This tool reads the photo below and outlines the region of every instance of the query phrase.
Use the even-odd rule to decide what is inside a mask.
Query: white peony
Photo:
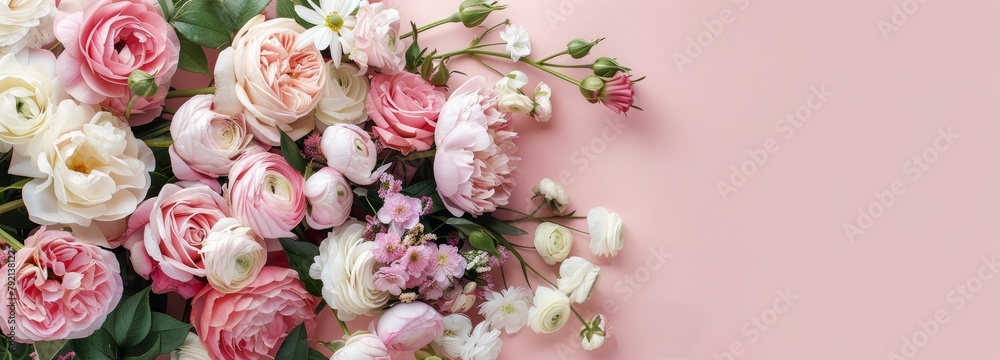
[[[346,63],[341,65],[339,69],[335,67],[332,61],[327,63],[328,71],[328,79],[320,95],[320,99],[315,112],[316,126],[321,132],[329,126],[339,123],[352,124],[360,124],[368,120],[365,105],[369,90],[369,79],[364,75],[357,75],[359,70],[355,65]]]
[[[337,311],[339,318],[346,321],[354,318],[358,315],[374,315],[388,303],[390,296],[388,292],[375,290],[373,283],[373,275],[380,266],[375,260],[371,252],[376,243],[364,239],[365,224],[352,218],[341,226],[334,229],[319,247],[320,255],[315,258],[315,262],[310,269],[310,276],[323,282],[322,294],[329,306]]]
[[[590,247],[593,254],[600,256],[616,256],[623,246],[623,238],[622,240],[623,226],[622,219],[618,213],[610,212],[604,208],[599,207],[591,209],[588,213],[587,218],[591,238]]]
[[[546,201],[558,212],[561,213],[565,211],[569,203],[568,194],[560,183],[557,182],[548,178],[543,178],[538,185],[534,186],[532,190],[536,196],[543,196]]]
[[[55,57],[51,52],[40,50],[26,50],[15,54],[4,55],[0,60],[0,152],[8,152],[12,146],[16,147],[31,140],[50,118],[58,99],[65,97],[55,77]]]
[[[530,41],[528,33],[522,26],[516,25],[507,25],[504,30],[500,33],[500,37],[506,42],[506,51],[510,54],[512,61],[517,61],[522,57],[530,55],[531,51]]]
[[[448,358],[456,358],[462,355],[462,351],[469,338],[473,328],[471,320],[467,316],[460,314],[452,314],[443,317],[444,331],[443,335],[433,341],[437,344],[441,354]]]
[[[557,281],[558,289],[564,293],[575,303],[582,303],[588,299],[600,278],[600,267],[593,264],[583,258],[574,256],[567,259],[561,264]]]
[[[222,293],[233,293],[239,291],[255,280],[267,260],[267,253],[264,243],[256,237],[250,228],[242,225],[235,218],[223,218],[216,223],[205,237],[200,251],[208,281],[211,286]]]
[[[36,49],[54,41],[54,31],[53,24],[57,9],[55,0],[8,0],[2,2],[3,6],[0,9],[0,54],[9,54],[18,52],[27,47]]]
[[[206,349],[197,335],[191,332],[188,332],[183,342],[177,350],[171,352],[170,357],[171,360],[206,360],[210,359]]]
[[[91,225],[93,221],[110,221],[122,219],[133,213],[144,198],[150,186],[150,171],[154,170],[154,157],[148,146],[134,137],[129,126],[108,112],[100,111],[89,105],[80,105],[70,100],[60,102],[52,115],[53,120],[30,141],[23,145],[23,154],[15,152],[10,169],[11,174],[35,178],[24,186],[22,194],[29,217],[33,222],[43,225],[64,224]]]
[[[497,360],[502,349],[502,341],[500,338],[500,331],[496,329],[491,330],[484,321],[476,326],[462,350],[461,357],[464,360]]]
[[[552,333],[562,328],[568,321],[572,310],[569,298],[563,292],[546,287],[536,288],[533,304],[528,313],[528,324],[533,331],[537,333]]]
[[[479,313],[484,316],[486,321],[492,329],[503,329],[508,334],[516,334],[527,322],[527,315],[528,311],[531,306],[532,296],[531,292],[527,289],[520,287],[511,287],[500,292],[492,291],[485,295],[486,300],[481,304]]]
[[[542,222],[536,229],[534,239],[534,247],[546,264],[553,265],[566,259],[571,251],[574,241],[573,234],[566,228],[558,224],[547,222]]]

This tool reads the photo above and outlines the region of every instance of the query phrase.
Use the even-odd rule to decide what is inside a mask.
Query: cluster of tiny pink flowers
[[[320,146],[322,138],[319,133],[313,133],[305,138],[304,143],[304,151],[307,157],[308,158],[317,161],[326,163],[326,159],[321,150]]]
[[[422,225],[417,225],[420,231],[409,231],[401,237],[393,231],[375,234],[376,247],[372,250],[376,260],[384,265],[374,275],[374,285],[376,289],[398,296],[405,293],[419,293],[424,299],[433,300],[440,298],[445,290],[454,282],[455,278],[460,278],[464,275],[466,263],[455,246],[435,243],[433,234],[418,235],[422,230]],[[407,297],[413,300],[413,294]]]
[[[380,177],[378,183],[378,193],[379,197],[385,199],[389,194],[393,194],[398,193],[402,190],[402,180],[396,180],[393,175],[387,173],[383,173]]]

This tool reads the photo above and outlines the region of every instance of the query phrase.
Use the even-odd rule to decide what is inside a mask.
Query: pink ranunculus
[[[55,36],[66,48],[57,61],[57,73],[67,92],[80,102],[91,104],[99,104],[121,116],[133,94],[128,85],[128,77],[133,71],[140,70],[154,75],[160,91],[151,98],[138,98],[133,106],[129,120],[131,125],[141,125],[149,122],[159,115],[171,80],[177,68],[180,47],[178,39],[174,31],[164,18],[156,2],[148,0],[97,0],[88,4],[80,11],[74,8],[72,1],[63,1],[55,21]]]
[[[316,326],[314,312],[319,300],[307,292],[299,280],[296,272],[287,268],[268,266],[262,269],[253,282],[238,292],[226,294],[207,286],[192,299],[191,323],[213,359],[218,360],[238,359],[242,360],[273,359],[284,339],[293,328],[305,321],[307,332],[311,332]]]
[[[205,268],[201,254],[202,242],[218,221],[227,217],[229,213],[228,205],[220,195],[206,185],[188,182],[182,185],[168,184],[163,187],[157,197],[146,200],[129,219],[125,245],[130,251],[133,267],[140,276],[152,280],[152,290],[156,293],[164,293],[176,291],[186,298],[192,298],[205,284]]]
[[[361,73],[365,72],[367,67],[376,68],[381,73],[390,75],[400,73],[406,64],[404,54],[406,48],[399,37],[400,15],[398,11],[382,3],[370,3],[359,8],[357,14],[357,21],[353,33],[355,45],[350,54],[351,59],[361,66]]]
[[[303,220],[306,212],[306,199],[303,192],[304,180],[301,174],[296,170],[280,155],[265,152],[245,156],[238,159],[230,170],[228,187],[224,192],[225,197],[229,202],[232,216],[251,229],[263,239],[272,240],[284,237],[295,237],[291,231]]]
[[[245,154],[252,154],[265,151],[270,147],[257,142],[247,129],[245,117],[241,111],[231,116],[219,113],[212,109],[214,95],[199,95],[189,99],[177,110],[171,121],[170,132],[174,143],[168,148],[174,174],[181,180],[202,182],[219,192],[221,188],[216,178],[227,175],[236,159]]]
[[[281,18],[265,21],[264,15],[258,15],[247,22],[236,34],[231,47],[220,53],[215,68],[216,90],[216,110],[223,113],[235,113],[244,108],[249,129],[259,141],[276,147],[280,142],[279,129],[296,140],[308,134],[315,126],[314,119],[311,115],[318,103],[327,78],[327,69],[322,55],[314,46],[294,49],[294,44],[304,29],[292,19]]]
[[[364,185],[372,184],[389,165],[387,164],[373,172],[377,162],[377,149],[369,134],[359,127],[351,124],[335,124],[324,131],[321,142],[321,151],[327,160],[327,165],[341,173],[353,183]]]
[[[512,131],[508,116],[499,112],[496,108],[499,93],[487,84],[483,77],[475,77],[456,89],[441,110],[435,134],[437,149],[434,161],[434,173],[438,191],[446,208],[456,217],[467,213],[477,216],[494,211],[497,207],[507,204],[515,183],[513,173],[520,158],[513,155],[518,148],[513,141],[518,135]]]
[[[97,246],[83,242],[67,232],[42,228],[25,240],[25,247],[16,253],[14,278],[4,282],[4,295],[0,301],[0,308],[12,311],[16,339],[20,342],[29,342],[85,338],[100,328],[109,313],[115,308],[122,296],[123,288],[119,264],[114,254]],[[7,286],[13,286],[17,299],[8,299]]]
[[[332,355],[331,360],[391,360],[388,350],[382,340],[370,333],[353,335],[347,340],[345,346]]]
[[[598,98],[601,103],[618,114],[625,113],[631,108],[634,101],[634,85],[630,75],[620,72],[610,80],[606,80],[604,86],[599,93]]]
[[[425,346],[444,333],[444,325],[442,315],[428,305],[422,302],[399,303],[384,312],[378,319],[370,325],[370,330],[380,338],[389,350],[400,352],[413,352]]]
[[[345,222],[349,215],[353,201],[353,194],[349,184],[342,174],[330,167],[325,167],[308,178],[305,183],[304,194],[309,204],[306,219],[308,225],[314,229],[325,229],[341,225]]]
[[[383,75],[374,75],[366,105],[367,112],[375,124],[373,131],[385,146],[400,151],[405,154],[415,151],[429,150],[433,142],[437,118],[445,100],[445,95],[417,74],[404,72],[393,76]]]

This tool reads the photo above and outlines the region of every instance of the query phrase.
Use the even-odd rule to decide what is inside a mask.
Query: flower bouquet
[[[402,25],[399,11],[382,2],[352,0],[110,0],[24,0],[10,3],[0,22],[0,168],[0,234],[8,276],[1,306],[10,312],[3,333],[2,359],[153,359],[168,352],[176,359],[321,359],[325,347],[334,359],[497,359],[504,337],[528,327],[535,333],[552,333],[579,319],[581,345],[588,350],[602,346],[609,333],[605,316],[583,316],[573,306],[588,300],[600,276],[600,267],[572,253],[575,232],[589,236],[592,256],[615,256],[622,247],[622,223],[619,214],[597,207],[578,217],[561,185],[546,178],[533,189],[538,208],[529,213],[508,208],[518,163],[516,121],[548,122],[553,116],[551,87],[540,81],[527,93],[528,77],[523,71],[501,72],[493,66],[506,62],[531,67],[579,87],[585,99],[622,115],[634,107],[633,74],[610,57],[585,60],[600,40],[573,40],[559,53],[532,59],[528,32],[508,20],[487,22],[507,6],[483,0],[462,0],[454,14],[426,26]],[[466,48],[445,52],[420,41],[419,34],[444,26],[468,27],[477,34]],[[312,337],[318,326],[319,313],[332,311],[343,332],[343,340],[325,341]],[[451,59],[472,58],[499,81],[451,70]],[[538,222],[533,244],[518,244],[522,223]],[[526,286],[508,286],[501,267],[519,268]],[[556,276],[546,275],[525,258],[535,253],[548,265],[559,265]],[[371,320],[367,328],[350,330],[346,322],[360,316]],[[211,78],[202,89],[177,69]],[[166,304],[183,302],[183,314],[166,315]],[[586,218],[588,232],[560,224]],[[590,72],[580,81],[563,70]]]

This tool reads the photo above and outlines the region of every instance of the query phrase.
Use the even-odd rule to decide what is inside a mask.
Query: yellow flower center
[[[342,17],[336,12],[331,12],[327,17],[325,22],[325,26],[335,32],[339,32],[339,30],[344,26],[344,21]]]
[[[503,306],[502,306],[500,310],[505,314],[509,315],[514,313],[516,310],[513,304],[507,304]]]

